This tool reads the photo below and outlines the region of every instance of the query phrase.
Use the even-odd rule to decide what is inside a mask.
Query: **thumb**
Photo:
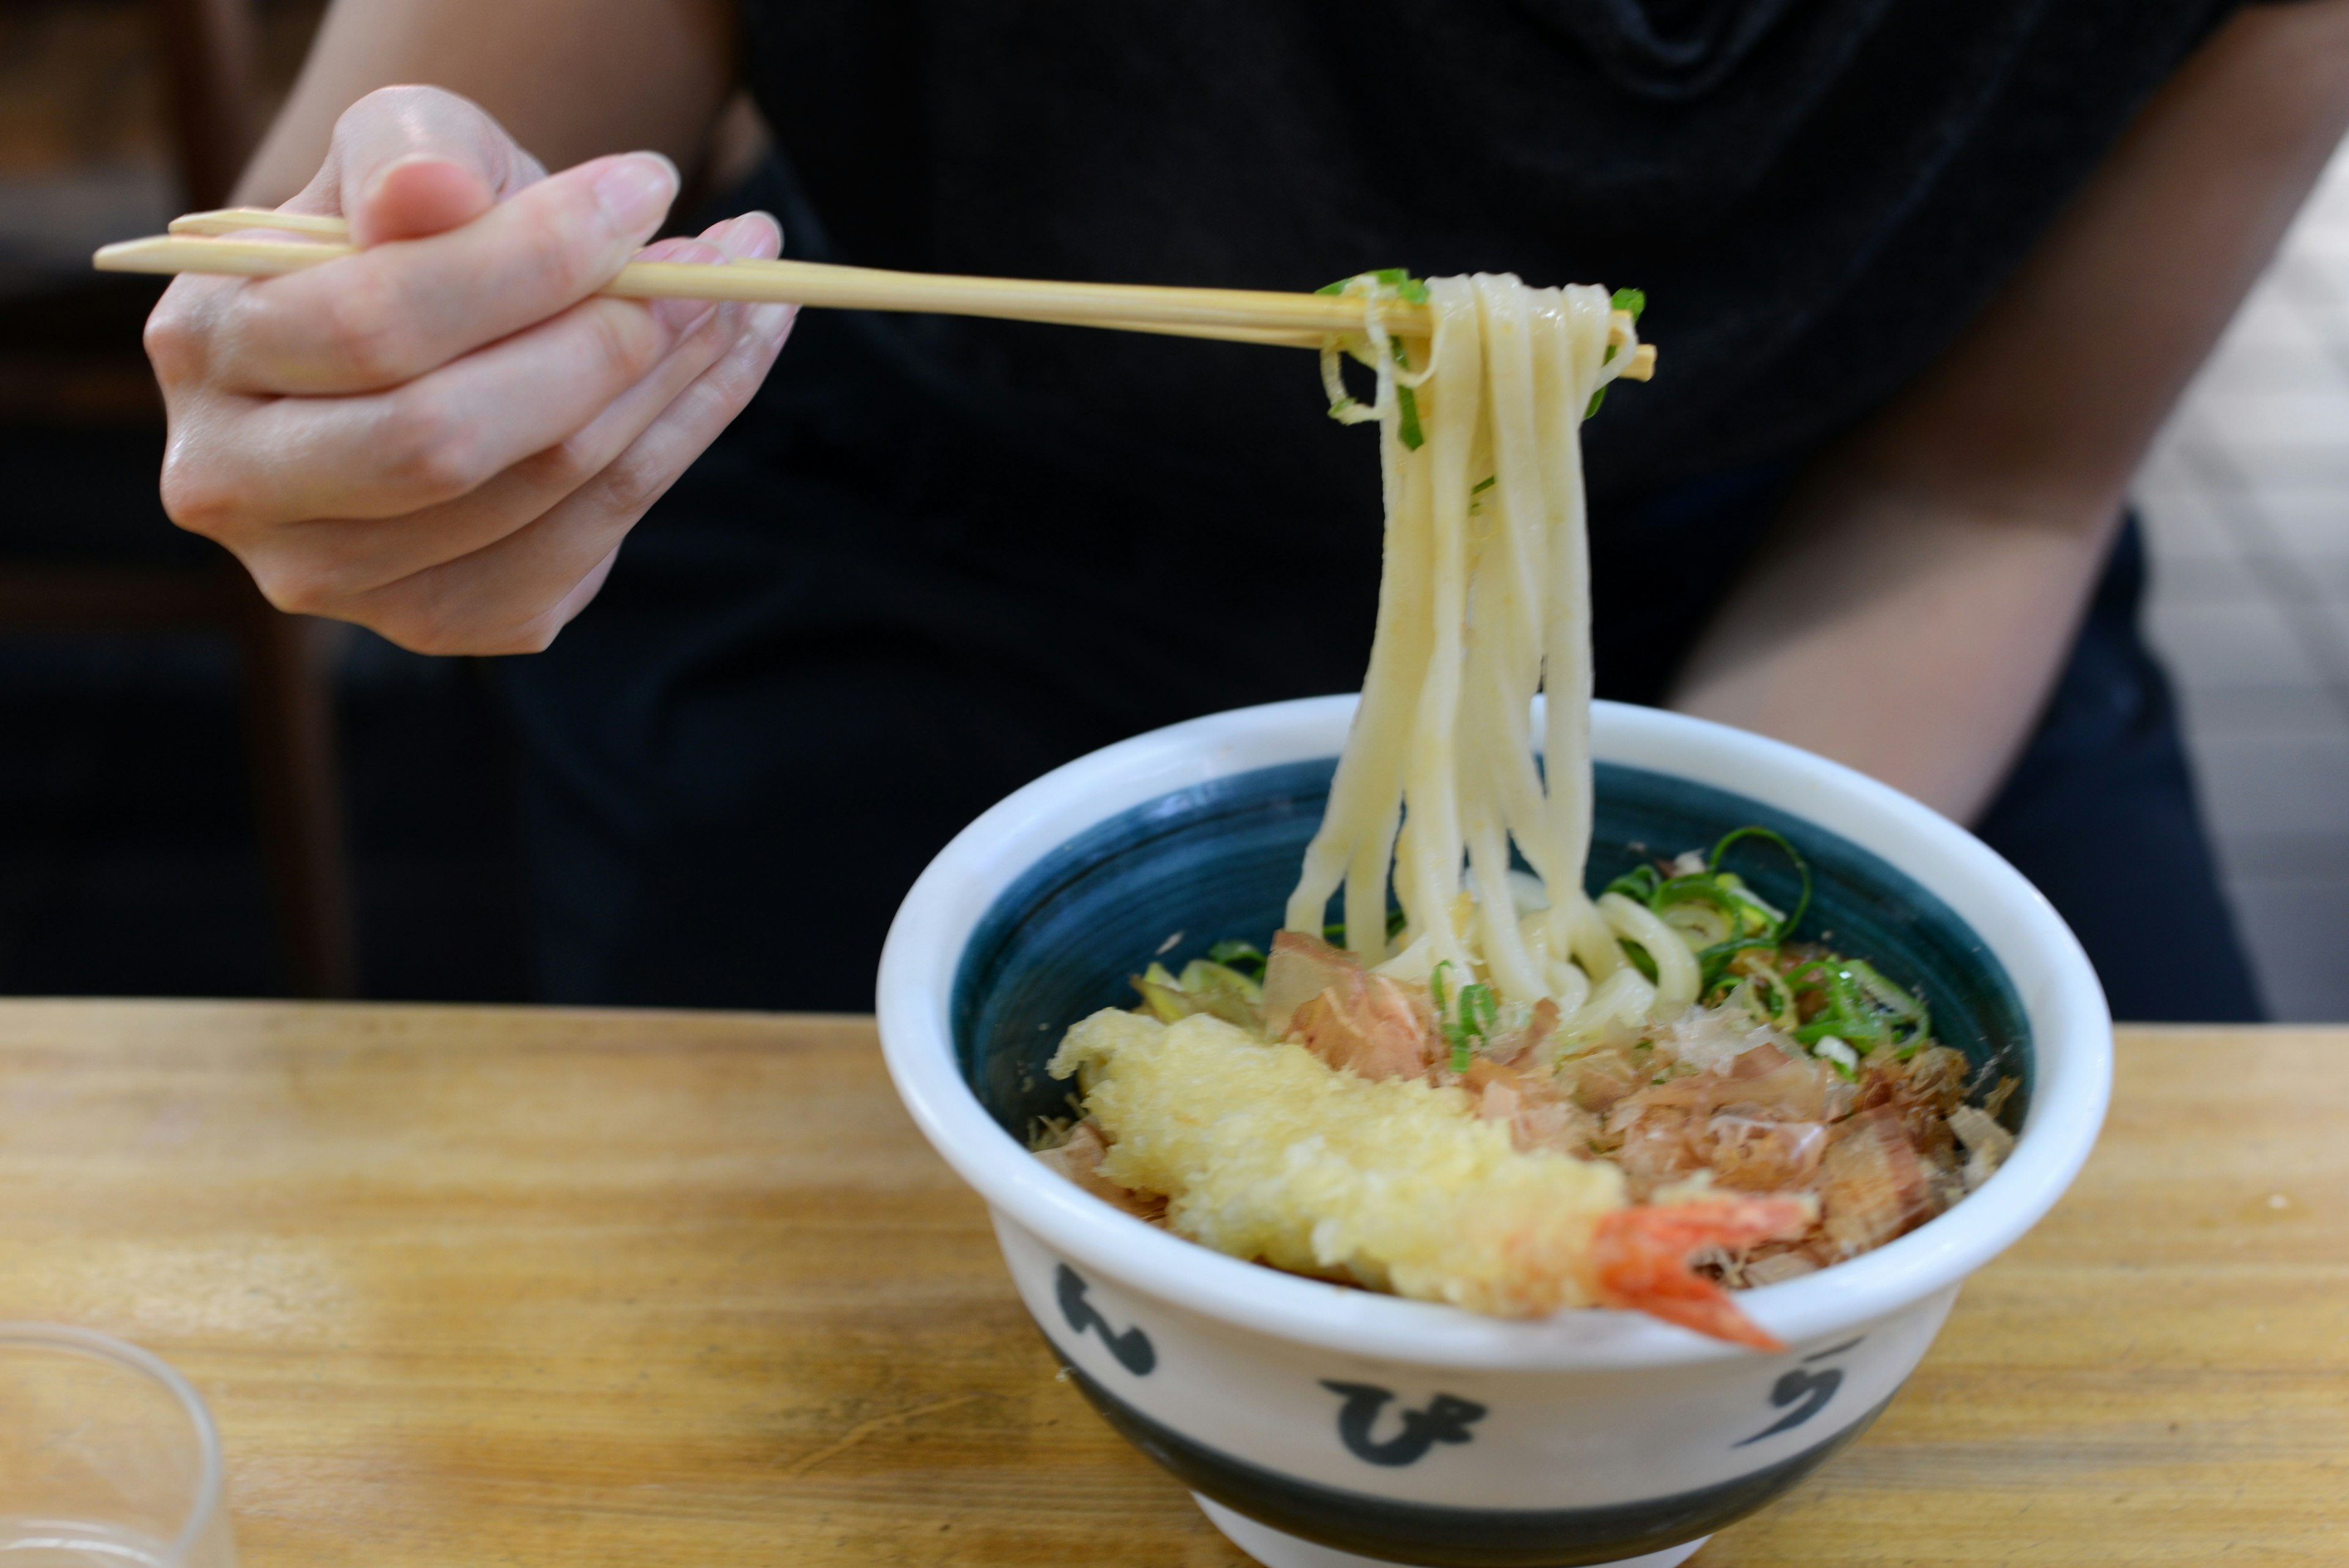
[[[363,246],[440,233],[471,221],[507,196],[545,177],[543,169],[491,115],[469,99],[440,88],[408,86],[377,89],[352,105],[337,120],[327,158],[310,187],[288,206],[294,210],[340,213],[349,221],[355,244]]]
[[[455,159],[412,152],[376,171],[345,204],[355,244],[365,246],[390,240],[419,238],[452,229],[481,214],[497,202],[494,188],[479,170]]]

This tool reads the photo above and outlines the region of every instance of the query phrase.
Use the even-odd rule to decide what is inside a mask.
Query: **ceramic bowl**
[[[2087,1156],[2107,1103],[2112,1041],[2104,996],[2076,941],[2045,901],[2003,860],[1945,817],[1848,769],[1764,738],[1663,711],[1599,703],[1594,888],[1647,854],[1680,852],[1750,822],[1779,829],[1810,859],[1818,890],[1799,935],[1829,939],[1925,994],[1940,1039],[2024,1080],[2006,1114],[2020,1132],[2014,1155],[1981,1190],[1915,1231],[1857,1261],[1740,1295],[1745,1312],[1788,1344],[1784,1354],[1756,1355],[1639,1314],[1595,1309],[1512,1322],[1295,1277],[1216,1253],[1119,1212],[1054,1175],[1025,1151],[1031,1118],[1067,1108],[1043,1067],[1067,1025],[1101,1006],[1133,1004],[1126,981],[1155,953],[1175,967],[1223,937],[1269,938],[1318,819],[1354,700],[1330,697],[1226,712],[1138,737],[1070,763],[1018,792],[972,824],[926,868],[895,920],[879,972],[879,1023],[895,1084],[926,1137],[988,1202],[1015,1286],[1073,1380],[1112,1425],[1178,1478],[1238,1546],[1272,1568],[1320,1568],[1367,1561],[1472,1568],[1682,1561],[1712,1532],[1782,1493],[1868,1427],[1923,1355],[1966,1276],[2015,1241],[2054,1203]],[[1761,890],[1790,899],[1756,858]]]

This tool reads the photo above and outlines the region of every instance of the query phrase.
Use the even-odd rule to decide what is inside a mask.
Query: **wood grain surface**
[[[1176,1486],[1111,1434],[1056,1373],[1002,1274],[980,1207],[918,1139],[889,1090],[866,1019],[264,1004],[0,1002],[0,1316],[78,1322],[146,1344],[191,1375],[221,1419],[241,1549],[251,1568],[562,1565],[1241,1563]],[[1971,1282],[1926,1364],[1870,1436],[1786,1499],[1714,1539],[1699,1568],[1861,1564],[2349,1563],[2349,1030],[2130,1030],[2120,1040],[2119,1091],[2101,1148],[2070,1198],[2029,1239]]]

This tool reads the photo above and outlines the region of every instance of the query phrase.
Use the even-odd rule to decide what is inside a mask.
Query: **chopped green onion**
[[[1260,980],[1266,968],[1267,957],[1263,950],[1252,943],[1237,940],[1225,940],[1213,944],[1206,956],[1213,962]]]
[[[1254,1028],[1263,995],[1257,980],[1221,962],[1202,959],[1188,962],[1179,978],[1156,962],[1131,981],[1154,1016],[1168,1024],[1196,1014],[1210,1014],[1243,1028]]]
[[[1810,1046],[1829,1036],[1843,1041],[1862,1056],[1888,1045],[1906,1060],[1930,1034],[1930,1015],[1920,1001],[1858,959],[1828,958],[1804,964],[1785,978],[1797,992],[1817,992],[1823,1003],[1808,1022],[1789,1032],[1797,1042]]]
[[[1782,835],[1771,829],[1756,825],[1739,828],[1726,835],[1713,846],[1707,862],[1709,871],[1719,874],[1725,855],[1733,845],[1745,838],[1757,838],[1777,846],[1793,864],[1801,879],[1802,892],[1792,911],[1779,923],[1775,935],[1781,941],[1790,936],[1803,917],[1812,898],[1813,877],[1806,861]]]
[[[1692,950],[1701,950],[1749,934],[1750,919],[1734,895],[1708,876],[1676,877],[1665,881],[1650,899],[1650,908],[1688,941]]]
[[[1400,436],[1406,448],[1418,450],[1424,442],[1418,408],[1413,388],[1399,385],[1396,389],[1400,409]]]
[[[1708,969],[1704,992],[1707,1006],[1741,1005],[1757,1023],[1789,1030],[1800,1022],[1795,992],[1771,962],[1739,970],[1739,978],[1733,983],[1723,985],[1727,977],[1725,961],[1719,971]],[[1765,945],[1755,941],[1747,945],[1759,948]],[[1722,991],[1720,995],[1713,994],[1717,987]]]
[[[1477,494],[1494,487],[1497,482],[1497,475],[1490,475],[1472,487],[1470,494]]]
[[[1189,1014],[1189,1009],[1174,975],[1160,963],[1153,962],[1142,976],[1133,977],[1130,982],[1142,996],[1151,1013],[1162,1023],[1174,1023]]]
[[[1345,923],[1341,921],[1325,924],[1322,939],[1332,946],[1347,946]],[[1386,918],[1386,936],[1391,942],[1406,925],[1406,917],[1400,909],[1390,909]]]
[[[1608,389],[1607,386],[1603,385],[1595,389],[1585,410],[1584,417],[1586,421],[1595,416],[1599,410],[1603,403]]]
[[[1428,296],[1424,283],[1413,277],[1406,269],[1399,268],[1376,269],[1370,275],[1379,284],[1395,288],[1400,297],[1409,303],[1424,304]]]
[[[1738,898],[1732,890],[1722,887],[1712,873],[1679,876],[1658,882],[1646,901],[1659,913],[1677,904],[1702,903],[1713,906],[1735,929],[1743,919],[1746,901]]]
[[[1458,991],[1456,1015],[1444,983],[1444,974],[1453,965],[1448,960],[1438,962],[1430,977],[1430,988],[1440,1027],[1451,1048],[1450,1062],[1453,1072],[1465,1074],[1470,1064],[1473,1042],[1487,1042],[1497,1017],[1497,1002],[1489,985],[1473,981]]]
[[[1406,447],[1415,451],[1424,443],[1415,396],[1413,388],[1398,385],[1396,389],[1400,413],[1400,435]],[[1402,339],[1391,339],[1392,355],[1398,366],[1405,369],[1411,369],[1408,354]]]
[[[1630,871],[1615,878],[1602,891],[1602,896],[1607,893],[1619,893],[1644,905],[1652,898],[1663,880],[1661,874],[1652,864],[1643,862]]]
[[[1732,937],[1702,949],[1697,955],[1700,964],[1702,992],[1709,994],[1727,974],[1728,967],[1739,952],[1756,950],[1775,952],[1779,944],[1775,938],[1761,936]]]
[[[1610,303],[1613,309],[1629,311],[1636,321],[1644,310],[1647,302],[1644,291],[1637,288],[1619,288],[1613,292]]]
[[[1399,297],[1408,303],[1425,304],[1428,297],[1425,284],[1402,268],[1382,268],[1354,275],[1370,277],[1374,283],[1394,288]],[[1355,277],[1347,277],[1321,286],[1314,291],[1318,295],[1331,296],[1343,295]]]

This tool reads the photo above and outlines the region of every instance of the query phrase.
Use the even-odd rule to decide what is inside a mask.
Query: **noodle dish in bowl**
[[[1780,743],[1687,717],[1591,701],[1579,429],[1636,344],[1636,295],[1373,273],[1338,286],[1365,299],[1365,332],[1324,355],[1333,414],[1378,422],[1386,500],[1385,580],[1363,693],[1224,713],[1135,738],[1059,769],[993,808],[944,850],[905,900],[884,956],[879,1016],[892,1075],[926,1136],[989,1203],[1015,1284],[1075,1383],[1114,1426],[1179,1478],[1233,1541],[1268,1565],[1673,1563],[1859,1436],[1922,1355],[1965,1277],[2037,1220],[2086,1158],[2109,1085],[2110,1024],[2087,961],[2044,898],[1965,831],[1880,784]],[[1432,340],[1390,339],[1375,307],[1399,294],[1428,306]],[[1375,381],[1359,400],[1342,379],[1348,355]]]

